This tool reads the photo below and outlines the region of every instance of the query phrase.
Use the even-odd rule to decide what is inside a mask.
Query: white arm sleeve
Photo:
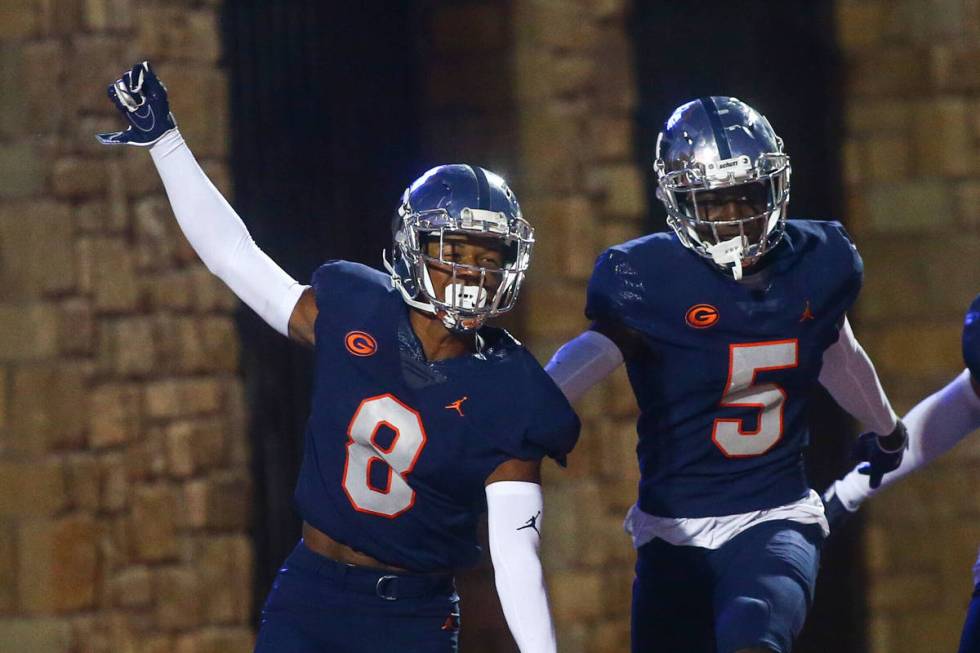
[[[247,305],[281,334],[288,336],[288,323],[296,304],[306,287],[298,283],[257,247],[240,218],[204,173],[178,131],[174,129],[151,147],[150,152],[163,183],[179,226],[189,242],[208,269],[219,278]]]
[[[854,336],[849,323],[845,316],[838,341],[824,352],[822,369],[818,379],[838,404],[862,423],[865,428],[880,435],[888,435],[895,429],[897,417],[881,385],[872,362]]]
[[[611,373],[623,363],[623,356],[618,346],[610,339],[597,331],[587,330],[561,347],[546,365],[545,369],[562,391],[570,403],[575,402],[589,389]]]
[[[898,469],[885,475],[879,490],[890,485],[949,450],[966,436],[980,427],[980,399],[972,388],[969,371],[964,370],[961,374],[943,388],[917,404],[903,419],[909,433],[909,446]],[[867,476],[859,474],[856,468],[835,483],[834,488],[845,508],[852,511],[857,510],[863,501],[878,491],[870,489]]]
[[[541,486],[535,483],[519,481],[502,481],[492,483],[485,488],[488,508],[489,546],[494,570],[496,588],[507,623],[521,653],[555,653],[556,640],[548,603],[542,568],[538,554],[543,503]]]

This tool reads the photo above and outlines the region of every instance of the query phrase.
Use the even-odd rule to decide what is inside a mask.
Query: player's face
[[[475,237],[458,234],[448,234],[443,239],[441,245],[439,239],[433,239],[426,244],[426,253],[430,258],[428,267],[434,290],[439,297],[444,296],[446,288],[453,282],[454,263],[456,282],[466,285],[479,285],[483,276],[482,285],[491,298],[501,283],[505,256],[504,245],[496,239]],[[480,267],[488,272],[481,275]]]
[[[761,183],[749,183],[732,187],[699,192],[697,198],[698,218],[710,222],[725,222],[760,216],[760,219],[743,223],[742,228],[750,242],[757,242],[761,237],[766,224],[766,217],[763,215],[767,208],[767,187]],[[725,241],[740,235],[739,225],[735,224],[720,225],[715,226],[719,241]],[[716,242],[711,227],[704,225],[697,228],[701,237],[708,242]]]

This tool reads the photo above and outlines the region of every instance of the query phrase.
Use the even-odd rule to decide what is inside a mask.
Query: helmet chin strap
[[[711,256],[713,261],[719,266],[726,269],[730,269],[736,282],[742,278],[742,263],[743,253],[747,244],[747,239],[743,236],[737,236],[733,238],[707,247],[706,250]]]

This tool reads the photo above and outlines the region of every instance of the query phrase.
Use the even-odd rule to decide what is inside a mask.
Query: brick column
[[[980,5],[960,0],[893,2],[857,0],[838,1],[838,35],[845,62],[845,177],[848,206],[847,220],[866,263],[866,282],[856,313],[856,328],[900,414],[950,380],[961,370],[960,331],[965,307],[980,288],[980,120]],[[891,653],[955,650],[972,584],[970,570],[980,544],[980,440],[975,435],[946,457],[870,502],[866,536],[867,590],[871,650]]]
[[[146,151],[108,148],[96,144],[93,134],[122,124],[104,95],[107,83],[132,62],[148,57],[169,85],[183,133],[218,185],[228,192],[225,76],[219,66],[218,2],[132,2],[128,0],[3,0],[0,4],[0,649],[38,653],[131,651],[195,653],[250,650],[251,544],[247,534],[249,509],[248,453],[233,313],[235,298],[202,267],[178,231]]]

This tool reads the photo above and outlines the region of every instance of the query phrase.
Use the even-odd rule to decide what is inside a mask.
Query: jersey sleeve
[[[342,260],[332,260],[324,263],[313,273],[310,285],[314,290],[319,314],[329,317],[337,315],[349,309],[353,301],[370,310],[372,303],[380,302],[387,292],[386,282],[387,276],[382,272],[361,264]]]
[[[560,390],[529,353],[525,353],[527,371],[521,399],[526,417],[522,422],[522,428],[510,432],[509,436],[499,445],[510,457],[528,460],[549,457],[565,467],[567,456],[573,449],[578,439],[581,425],[578,417]]]
[[[617,323],[637,329],[645,322],[649,304],[645,301],[646,289],[640,272],[631,261],[627,253],[617,248],[611,248],[602,253],[598,258],[588,285],[585,314],[590,320],[609,323]]]
[[[828,242],[832,247],[834,254],[831,258],[834,266],[839,272],[834,276],[837,280],[837,286],[834,293],[834,304],[839,312],[839,326],[843,325],[843,320],[846,313],[855,302],[862,286],[864,269],[863,262],[856,246],[840,222],[833,221],[826,224]]]

